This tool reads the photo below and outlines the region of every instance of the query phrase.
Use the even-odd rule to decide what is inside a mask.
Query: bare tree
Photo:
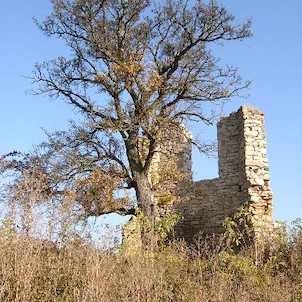
[[[203,105],[210,102],[220,102],[236,95],[250,84],[241,80],[236,68],[228,66],[222,67],[211,51],[211,45],[234,40],[243,40],[251,35],[250,20],[243,24],[234,24],[234,17],[214,1],[207,3],[200,1],[167,0],[162,2],[143,0],[52,0],[53,12],[42,22],[36,22],[46,36],[59,38],[69,47],[70,55],[36,65],[32,79],[36,86],[34,93],[48,95],[52,98],[62,98],[84,115],[86,122],[84,126],[73,125],[71,131],[59,132],[49,135],[49,140],[41,146],[45,150],[33,158],[40,158],[39,164],[48,177],[49,187],[54,195],[59,196],[69,188],[68,192],[72,199],[82,206],[87,216],[116,212],[123,214],[133,213],[133,206],[128,196],[118,197],[114,192],[118,189],[135,189],[137,204],[150,219],[156,214],[152,188],[148,176],[155,153],[162,140],[164,129],[193,120],[208,124],[212,122],[212,116],[204,114]],[[141,152],[141,137],[146,137],[148,141],[145,152]]]

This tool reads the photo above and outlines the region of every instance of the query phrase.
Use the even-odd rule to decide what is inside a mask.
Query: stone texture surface
[[[160,173],[160,167],[164,167],[169,158],[169,151],[174,150],[177,156],[179,170],[186,173],[186,179],[166,185],[166,189],[177,195],[177,200],[167,204],[161,207],[161,215],[173,212],[181,213],[183,218],[175,228],[175,235],[183,238],[190,242],[201,231],[209,234],[223,232],[223,222],[227,216],[233,216],[240,205],[247,204],[253,219],[255,230],[265,230],[269,232],[276,226],[272,217],[273,195],[269,184],[270,177],[266,149],[266,143],[264,123],[264,114],[259,110],[243,105],[239,110],[226,117],[222,117],[217,125],[219,169],[219,178],[194,182],[192,178],[191,145],[191,137],[187,130],[183,128],[178,135],[172,134],[173,138],[166,140],[161,147],[161,151],[155,161],[152,174]]]

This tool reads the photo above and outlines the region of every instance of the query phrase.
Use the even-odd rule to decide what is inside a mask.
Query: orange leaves
[[[110,203],[112,203],[112,199],[113,191],[115,188],[115,180],[111,177],[110,173],[106,173],[100,169],[96,169],[90,173],[88,177],[79,179],[76,180],[75,184],[77,190],[81,196],[88,200],[92,200],[96,199],[101,200],[105,200]]]
[[[84,207],[85,211],[89,211],[93,212],[102,213],[112,211],[121,207],[129,205],[130,201],[129,197],[118,198],[116,192],[121,186],[122,181],[119,176],[119,172],[113,164],[108,170],[104,170],[98,167],[91,172],[87,177],[78,179],[75,182],[75,195],[76,201],[80,203]]]
[[[163,77],[158,74],[157,72],[153,71],[152,71],[150,75],[150,80],[149,78],[148,86],[149,90],[153,91],[160,87],[162,85],[163,81]]]
[[[126,89],[134,91],[138,86],[140,90],[148,95],[148,98],[158,89],[162,86],[164,81],[164,77],[160,75],[151,62],[146,62],[143,53],[138,52],[129,55],[121,61],[108,65],[108,70],[103,73],[96,73],[94,77],[94,81],[104,85],[108,88],[113,82],[124,82]]]
[[[15,187],[14,192],[14,199],[24,202],[32,201],[39,202],[43,202],[47,200],[50,194],[49,182],[47,174],[41,169],[36,167],[32,167],[23,171],[22,175]]]
[[[95,81],[99,83],[103,83],[103,82],[108,80],[108,74],[105,73],[101,74],[97,73],[95,76]]]
[[[119,77],[124,76],[131,77],[135,77],[139,72],[144,71],[144,66],[142,62],[141,61],[141,55],[137,54],[134,56],[130,55],[128,59],[127,59],[123,62],[119,64],[114,64],[112,67],[112,71]]]

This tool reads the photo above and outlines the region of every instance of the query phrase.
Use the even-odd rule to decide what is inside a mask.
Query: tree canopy
[[[30,197],[23,192],[36,192],[35,199],[41,202],[70,202],[82,217],[97,216],[108,213],[133,214],[137,206],[151,219],[156,213],[157,204],[153,197],[154,189],[148,177],[154,157],[160,145],[164,143],[166,131],[193,120],[209,124],[213,122],[213,116],[205,113],[203,104],[220,102],[239,94],[250,82],[243,82],[235,67],[222,65],[211,51],[211,46],[235,40],[243,40],[251,35],[251,21],[237,25],[234,17],[215,1],[195,1],[167,0],[163,1],[133,0],[52,0],[53,11],[43,22],[35,21],[45,36],[59,38],[69,49],[68,56],[37,64],[31,78],[34,84],[33,94],[47,94],[50,98],[64,100],[83,114],[84,123],[80,125],[73,123],[69,130],[49,133],[47,141],[43,143],[32,153],[12,159],[9,155],[2,157],[2,170],[15,169],[16,179],[14,200],[24,200]],[[127,191],[134,188],[136,195],[135,201]],[[16,194],[16,186],[23,189],[22,196]],[[142,138],[145,143],[142,151]]]

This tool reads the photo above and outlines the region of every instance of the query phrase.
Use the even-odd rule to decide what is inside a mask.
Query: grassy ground
[[[302,301],[302,242],[301,235],[289,241],[283,242],[268,252],[263,251],[256,262],[253,248],[236,253],[225,247],[223,238],[199,239],[194,247],[188,247],[179,241],[161,247],[156,250],[139,251],[135,253],[120,253],[116,251],[97,249],[90,240],[85,240],[65,242],[63,247],[58,248],[48,241],[42,241],[0,232],[0,301],[25,301],[70,301],[74,302],[99,301],[107,302],[120,301],[199,301],[224,301],[295,302]]]

